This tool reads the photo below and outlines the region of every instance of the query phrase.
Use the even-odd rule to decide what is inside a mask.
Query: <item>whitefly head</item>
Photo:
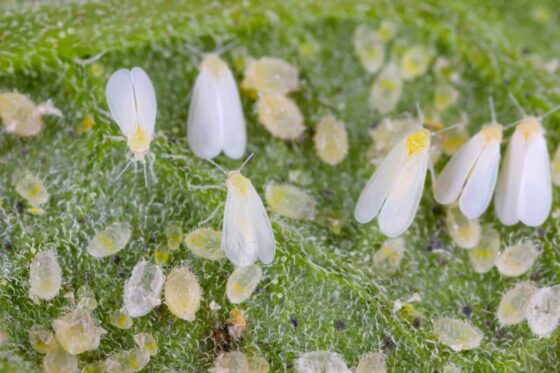
[[[108,81],[106,89],[107,102],[112,116],[119,126],[123,134],[127,139],[128,146],[133,155],[136,160],[143,160],[145,155],[148,153],[154,130],[157,108],[155,93],[152,83],[145,71],[139,67],[135,67],[131,70],[125,69],[118,70],[112,74]]]

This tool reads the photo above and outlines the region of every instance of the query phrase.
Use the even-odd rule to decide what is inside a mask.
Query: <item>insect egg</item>
[[[297,89],[299,84],[298,69],[286,62],[278,58],[270,57],[264,57],[257,60],[250,60],[247,64],[242,85],[243,89],[250,89],[264,93],[273,93],[286,94]]]
[[[353,41],[354,51],[364,69],[369,73],[375,73],[382,67],[385,57],[386,44],[380,33],[366,26],[360,26],[354,31]],[[384,36],[391,38],[390,37],[389,33],[386,32]]]
[[[48,202],[49,198],[49,194],[44,184],[41,179],[34,175],[30,173],[26,172],[22,179],[17,182],[15,187],[18,194],[28,202],[31,206],[35,207],[39,207],[43,205]]]
[[[314,142],[317,153],[320,159],[324,162],[332,166],[333,166],[341,162],[346,156],[348,152],[348,138],[346,129],[343,123],[337,120],[332,116],[326,116],[319,121],[315,129]]]
[[[498,320],[501,325],[510,325],[517,324],[525,320],[526,309],[530,299],[539,288],[528,282],[521,282],[511,289],[504,293],[500,302],[497,313]]]
[[[499,254],[496,262],[496,266],[499,272],[505,276],[512,277],[516,277],[528,272],[539,256],[540,252],[532,241],[526,240],[526,241],[507,247],[504,251]]]
[[[482,337],[482,333],[476,328],[469,323],[461,320],[444,317],[436,320],[433,325],[433,332],[441,343],[447,345],[454,351],[470,350],[479,347]]]
[[[79,373],[78,364],[78,360],[76,356],[67,352],[63,348],[58,348],[53,351],[48,352],[45,356],[43,360],[43,371],[46,373]]]
[[[60,348],[56,340],[52,331],[42,326],[38,325],[33,325],[29,331],[29,338],[31,346],[37,351],[41,353],[47,353],[57,348]]]
[[[404,255],[405,243],[403,239],[399,237],[400,238],[389,239],[385,241],[380,249],[376,251],[373,257],[373,264],[376,270],[378,270],[386,274],[391,274],[397,271],[399,267],[401,261]]]
[[[100,258],[116,254],[118,252],[124,248],[130,239],[132,231],[129,225],[125,223],[115,222],[106,227],[101,231],[97,232],[88,244],[87,250],[90,255]]]
[[[128,350],[120,351],[109,356],[103,364],[105,371],[110,372],[128,373],[133,372],[137,372],[143,369],[150,361],[150,353],[144,350],[137,348]]]
[[[297,373],[314,373],[325,372],[350,373],[351,371],[346,364],[340,355],[336,353],[325,351],[306,352],[295,361],[294,368]]]
[[[385,357],[382,353],[376,352],[370,352],[362,356],[354,373],[386,373],[387,371]]]
[[[98,326],[99,322],[92,316],[90,311],[84,308],[79,307],[72,310],[60,318],[53,321],[52,325],[55,332],[56,338],[60,345],[68,352],[74,355],[89,351],[96,350],[99,345],[101,336],[107,332]]]
[[[124,288],[124,306],[128,315],[133,318],[144,316],[161,303],[160,297],[162,288],[165,278],[159,265],[152,264],[146,261],[142,260],[135,265],[130,278],[126,282]]]
[[[158,352],[158,348],[157,343],[154,337],[149,333],[139,333],[134,335],[134,340],[138,347],[142,350],[149,352],[151,356],[155,356]]]
[[[269,185],[266,189],[265,198],[268,205],[272,212],[278,215],[294,219],[305,220],[311,220],[315,217],[316,203],[313,197],[297,187],[285,184],[281,184],[279,185]]]
[[[259,121],[272,135],[283,140],[295,140],[304,132],[304,119],[299,108],[293,100],[281,94],[275,93],[265,93],[260,96],[257,105],[257,113]]]
[[[61,269],[59,265],[54,251],[50,250],[46,250],[39,253],[35,256],[30,266],[29,280],[30,282],[29,296],[32,300],[37,301],[40,299],[45,300],[52,300],[59,292],[62,281]]]
[[[469,258],[475,272],[480,273],[488,272],[495,264],[498,254],[500,246],[500,235],[495,229],[488,227],[483,227],[481,233],[480,241],[475,247],[469,250]]]
[[[532,332],[539,337],[549,337],[552,332],[558,327],[560,320],[560,285],[542,288],[535,292],[529,301],[526,311],[526,318]]]
[[[219,260],[225,258],[225,253],[222,249],[221,244],[221,232],[215,230],[210,228],[199,228],[186,235],[184,240],[186,245],[194,255],[211,260]]]
[[[261,267],[255,264],[245,267],[240,267],[236,268],[229,278],[227,284],[227,297],[233,304],[241,303],[248,299],[255,290],[262,277],[262,272]]]
[[[458,246],[465,249],[470,249],[476,246],[480,239],[480,226],[477,219],[469,219],[465,217],[457,205],[452,205],[447,210],[446,224],[448,231],[454,242]]]
[[[403,80],[411,80],[423,74],[427,71],[432,58],[432,52],[424,46],[419,45],[415,45],[407,49],[404,53],[401,60],[400,67],[400,73]]]
[[[171,313],[181,319],[189,321],[195,321],[196,313],[200,306],[202,291],[195,275],[187,267],[179,267],[173,269],[169,275],[165,284],[165,302]]]
[[[390,63],[385,66],[381,72],[376,78],[371,88],[369,98],[369,107],[383,115],[385,115],[393,111],[397,106],[402,94],[402,89],[403,83],[396,64]]]

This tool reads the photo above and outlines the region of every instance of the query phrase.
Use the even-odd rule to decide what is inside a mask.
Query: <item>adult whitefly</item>
[[[322,161],[332,166],[333,166],[341,162],[346,156],[348,152],[348,137],[345,125],[333,116],[329,115],[320,119],[315,128],[315,133],[313,138],[317,154]]]
[[[482,339],[482,332],[468,322],[462,320],[444,317],[434,321],[433,326],[433,331],[440,343],[444,344],[451,348],[454,351],[470,350],[479,347]]]
[[[473,248],[469,250],[469,258],[475,272],[480,273],[485,273],[492,269],[496,261],[500,247],[500,236],[498,231],[491,227],[483,226],[481,230],[480,239],[479,243]]]
[[[226,62],[216,54],[211,53],[204,56],[192,93],[187,124],[187,137],[189,145],[194,154],[201,158],[211,159],[223,152],[229,157],[235,159],[241,158],[245,152],[246,144],[246,131],[244,114],[236,82],[232,72]]]
[[[219,260],[225,258],[226,254],[222,248],[222,232],[209,228],[199,228],[185,235],[184,241],[186,245],[193,254],[199,257],[211,260]]]
[[[260,95],[257,105],[257,114],[259,122],[274,136],[283,140],[294,140],[301,136],[305,129],[303,116],[299,108],[293,100],[286,96],[276,93],[265,93]]]
[[[29,296],[34,302],[38,302],[40,300],[50,300],[58,295],[62,281],[62,272],[56,256],[53,250],[47,250],[37,253],[30,265],[29,280],[30,283]]]
[[[268,185],[265,192],[265,198],[268,206],[273,213],[282,216],[295,219],[304,220],[311,220],[314,218],[316,210],[316,201],[311,195],[299,188],[288,184]]]
[[[560,284],[552,287],[544,287],[535,292],[530,299],[526,309],[526,318],[529,326],[533,333],[539,337],[549,337],[558,326],[560,321]]]
[[[270,264],[275,256],[276,244],[273,230],[267,213],[260,197],[249,179],[244,176],[238,171],[230,171],[226,182],[227,194],[224,212],[222,235],[222,248],[231,262],[238,267],[250,266],[258,259],[265,264]]]
[[[346,364],[340,355],[336,353],[327,351],[316,351],[303,354],[294,361],[294,368],[297,373],[350,373],[351,371]]]
[[[386,373],[387,371],[385,357],[382,353],[378,352],[369,352],[362,356],[359,361],[358,365],[356,368],[355,373]]]
[[[79,373],[78,360],[76,356],[67,352],[61,348],[56,348],[56,349],[47,353],[43,359],[43,369],[44,373]]]
[[[134,267],[130,278],[126,282],[124,286],[124,307],[131,318],[144,316],[161,303],[161,292],[165,278],[159,265],[152,264],[144,260],[140,260]]]
[[[109,225],[102,230],[96,233],[87,246],[87,250],[89,254],[95,257],[104,257],[116,254],[118,252],[124,248],[130,239],[132,233],[131,228],[127,223],[116,222]]]
[[[42,180],[35,175],[28,172],[26,172],[22,178],[18,180],[15,186],[16,192],[29,203],[32,207],[39,207],[47,203],[49,199],[49,194]]]
[[[236,303],[241,303],[248,299],[256,289],[262,277],[262,271],[259,265],[254,264],[249,266],[236,268],[227,281],[227,296],[231,303],[238,304]]]
[[[529,271],[539,256],[540,252],[535,243],[529,240],[525,240],[517,244],[508,247],[498,255],[496,262],[496,266],[498,270],[502,275],[510,277],[517,277]]]
[[[529,282],[522,282],[517,284],[512,288],[503,294],[502,298],[498,307],[497,314],[498,320],[501,325],[510,325],[517,324],[525,320],[526,311],[529,301],[533,295],[538,289],[536,286]]]
[[[245,71],[242,86],[245,89],[251,89],[260,92],[286,94],[297,89],[299,85],[299,76],[298,69],[292,65],[281,59],[273,57],[263,57],[263,58],[248,61]]]
[[[55,334],[57,340],[64,350],[74,355],[89,351],[96,350],[99,346],[101,337],[107,332],[103,328],[99,327],[99,321],[93,317],[90,311],[84,308],[79,307],[70,311],[60,318],[54,320],[52,324]]]
[[[397,67],[394,63],[388,63],[374,81],[369,94],[369,107],[383,115],[385,115],[395,110],[400,100],[402,93],[403,82]]]
[[[108,105],[113,119],[118,125],[122,133],[127,139],[127,144],[135,160],[142,161],[149,151],[151,141],[154,135],[154,130],[156,119],[157,108],[155,92],[154,88],[150,79],[144,70],[136,66],[132,70],[124,69],[119,69],[111,75],[107,83],[106,90],[106,96]]]
[[[187,267],[179,267],[173,269],[167,278],[164,291],[165,303],[172,314],[181,319],[189,321],[194,321],[196,317],[196,313],[200,306],[202,295],[202,290],[196,277]]]

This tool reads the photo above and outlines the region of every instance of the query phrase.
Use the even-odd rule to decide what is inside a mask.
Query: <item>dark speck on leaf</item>
[[[177,140],[175,136],[170,136],[169,135],[168,140],[170,143],[175,143]]]
[[[72,138],[75,137],[75,133],[74,129],[71,128],[67,130],[67,135]]]
[[[384,344],[385,348],[389,350],[393,350],[395,346],[395,343],[392,337],[388,335],[385,335],[384,340]]]
[[[469,306],[467,305],[462,308],[462,312],[467,316],[470,317],[472,313],[472,308]]]
[[[24,205],[21,201],[17,201],[15,205],[14,206],[15,211],[20,214],[22,214],[24,210]]]
[[[24,147],[26,148],[22,148],[20,152],[20,153],[22,157],[26,157],[29,153],[29,152],[28,148]]]
[[[121,257],[118,255],[114,255],[112,258],[113,265],[114,264],[119,264],[121,260]]]
[[[10,241],[6,240],[5,242],[4,240],[4,248],[6,251],[10,251],[13,247],[12,243]]]
[[[432,206],[432,212],[434,215],[435,216],[441,216],[443,215],[445,211],[443,207],[441,205],[437,204]]]
[[[151,233],[150,236],[150,241],[149,239],[150,243],[152,243],[153,244],[157,242],[157,241],[156,237],[154,233]]]
[[[378,126],[380,122],[375,121],[377,122],[373,122],[369,125],[369,129],[373,129],[377,127]]]
[[[413,322],[413,326],[418,329],[419,328],[421,327],[421,319],[419,317],[415,317],[417,318],[414,318]]]
[[[546,233],[545,229],[542,228],[542,227],[538,227],[540,228],[537,228],[537,235],[539,238],[543,238],[544,237]]]
[[[298,327],[299,323],[299,322],[296,316],[292,316],[290,319],[290,321],[293,327],[296,328]]]
[[[339,319],[335,321],[335,328],[340,331],[345,329],[346,327],[345,323],[344,321]]]
[[[231,348],[232,338],[229,333],[226,325],[221,325],[213,330],[210,336],[210,338],[213,343],[215,348],[221,351],[227,351]]]
[[[434,238],[436,237],[430,239],[426,247],[426,250],[431,252],[435,250],[439,250],[443,249],[444,246],[443,241],[438,238]]]
[[[506,79],[505,78],[503,82],[504,86],[508,87],[509,85],[510,87],[510,80]]]
[[[255,294],[258,294],[262,292],[263,291],[262,287],[258,286],[257,287],[255,290]]]
[[[442,255],[438,257],[436,262],[437,262],[438,265],[443,266],[447,265],[448,261],[446,257]]]
[[[491,321],[486,321],[485,324],[486,327],[490,329],[492,326],[492,325]]]
[[[323,190],[323,194],[327,197],[332,197],[333,193],[331,189],[326,188],[326,189]]]
[[[91,276],[90,272],[85,272],[84,277],[87,283],[88,281],[89,283]]]
[[[85,218],[81,217],[77,219],[77,223],[81,225],[85,223]]]
[[[521,52],[523,55],[527,55],[531,53],[531,52],[530,48],[527,47],[523,47],[521,51]]]
[[[508,334],[505,328],[501,328],[497,330],[496,335],[497,337],[501,339],[506,338]]]
[[[125,278],[126,276],[126,274],[124,268],[122,268],[122,267],[118,269],[117,275],[121,278]]]

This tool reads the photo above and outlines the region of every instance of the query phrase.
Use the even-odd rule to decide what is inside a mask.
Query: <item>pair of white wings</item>
[[[520,221],[528,226],[538,226],[544,223],[550,212],[552,204],[552,189],[550,171],[550,162],[545,138],[542,132],[534,134],[527,140],[520,131],[515,130],[508,146],[502,168],[497,183],[495,201],[495,210],[498,217],[504,225],[513,225]]]
[[[408,229],[415,217],[423,191],[427,171],[429,152],[429,147],[410,157],[406,153],[406,139],[403,139],[394,147],[376,170],[359,197],[354,214],[357,221],[361,223],[366,223],[378,216],[378,225],[382,233],[390,237],[398,236]]]
[[[434,188],[434,197],[440,204],[450,204],[459,198],[459,206],[462,213],[470,219],[478,218],[489,206],[496,184],[500,159],[500,140],[486,142],[484,133],[479,132],[458,151],[447,164],[437,179]]]
[[[238,267],[244,267],[253,264],[258,257],[265,265],[271,263],[275,254],[275,240],[273,231],[268,217],[262,201],[254,188],[251,184],[248,193],[242,193],[236,188],[228,187],[227,197],[225,207],[222,237],[222,248],[231,262]]]
[[[135,67],[131,70],[125,69],[118,70],[112,74],[108,81],[106,88],[106,96],[109,108],[113,118],[119,126],[123,134],[127,137],[131,136],[137,125],[141,127],[151,139],[153,135],[157,110],[155,91],[151,81],[145,71],[139,67]]]
[[[192,100],[190,106],[187,127],[187,135],[189,144],[194,154],[201,158],[210,159],[215,158],[222,150],[229,157],[235,159],[241,158],[245,152],[246,144],[246,136],[245,121],[240,98],[236,83],[230,69],[226,67],[217,74],[203,67],[198,76],[193,91]]]

